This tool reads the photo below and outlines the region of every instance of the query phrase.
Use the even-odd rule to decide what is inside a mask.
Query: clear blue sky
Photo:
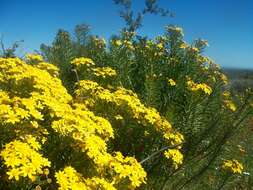
[[[144,20],[144,26],[139,32],[147,35],[151,37],[162,33],[164,25],[169,24],[176,24],[180,26],[184,29],[185,39],[189,42],[200,37],[208,40],[210,45],[206,53],[218,63],[224,67],[230,67],[253,68],[253,0],[158,0],[159,4],[175,13],[175,18],[170,18],[155,16],[147,16]],[[86,23],[92,26],[92,33],[107,38],[112,34],[117,33],[124,23],[118,16],[119,7],[113,4],[112,0],[0,0],[0,35],[4,35],[4,42],[8,45],[17,40],[24,40],[23,46],[21,53],[38,49],[41,43],[51,43],[58,29],[61,28],[72,31],[76,24]],[[134,10],[138,10],[142,8],[144,0],[133,0],[134,6]]]

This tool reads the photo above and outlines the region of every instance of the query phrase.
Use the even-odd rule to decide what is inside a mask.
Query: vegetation
[[[233,87],[217,64],[203,54],[208,42],[200,39],[189,44],[184,41],[183,31],[180,27],[169,25],[165,27],[164,34],[153,39],[138,34],[138,29],[141,25],[141,20],[146,13],[169,13],[168,11],[158,8],[155,1],[147,1],[145,9],[134,19],[130,1],[114,1],[126,8],[120,13],[126,22],[126,27],[118,34],[111,37],[108,41],[92,34],[88,25],[82,24],[76,26],[73,37],[68,31],[60,29],[51,45],[42,44],[40,54],[28,54],[23,58],[3,55],[0,61],[0,189],[121,189],[174,189],[249,189],[253,186],[252,169],[252,140],[251,129],[253,109],[252,90],[248,88],[238,89]]]

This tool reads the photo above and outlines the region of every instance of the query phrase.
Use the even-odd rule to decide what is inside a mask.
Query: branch
[[[79,76],[76,69],[71,69],[71,72],[72,70],[75,74],[77,82],[79,82],[80,81]]]
[[[170,146],[166,146],[153,153],[146,158],[141,161],[140,164],[142,164],[150,159],[160,153],[168,149],[172,149],[182,145],[183,144],[177,144],[179,145]]]

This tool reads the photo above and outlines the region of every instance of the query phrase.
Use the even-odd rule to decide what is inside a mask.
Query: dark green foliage
[[[73,48],[73,44],[69,33],[66,31],[60,29],[57,33],[57,34],[53,43],[52,42],[52,46],[48,46],[44,44],[41,45],[41,51],[43,56],[46,57],[46,60],[52,63],[53,63],[60,68],[60,76],[66,87],[70,90],[71,90],[71,85],[73,88],[74,80],[74,76],[72,71],[71,70],[70,61],[73,59],[74,55]]]

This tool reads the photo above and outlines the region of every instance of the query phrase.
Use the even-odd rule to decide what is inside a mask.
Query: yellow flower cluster
[[[182,43],[181,45],[180,43],[180,48],[183,49],[185,49],[189,47],[190,46],[186,43]]]
[[[115,171],[115,174],[111,177],[115,184],[120,183],[120,179],[125,178],[129,178],[131,181],[131,186],[136,187],[145,181],[146,174],[141,165],[137,162],[135,158],[131,158],[131,163],[126,162],[120,162],[125,159],[120,160],[107,152],[107,146],[106,142],[109,138],[113,138],[113,131],[111,126],[109,122],[103,118],[96,116],[91,112],[84,109],[80,104],[75,104],[76,109],[69,113],[65,113],[65,114],[62,118],[58,120],[53,122],[52,126],[55,131],[65,136],[69,136],[76,140],[78,146],[80,147],[81,151],[85,152],[90,159],[96,164],[98,170],[105,170],[107,167],[111,171]],[[117,167],[113,167],[112,163],[124,169],[121,170],[117,170]],[[129,164],[127,170],[126,163]],[[128,161],[130,158],[126,158]]]
[[[94,73],[94,75],[100,77],[104,78],[109,77],[113,77],[117,75],[116,71],[113,69],[109,67],[99,67],[92,69]]]
[[[122,45],[122,41],[120,40],[113,40],[113,44],[117,47]]]
[[[69,110],[69,112],[65,112],[65,115],[62,115],[61,118],[53,122],[52,127],[54,130],[62,135],[72,137],[77,143],[80,148],[94,163],[97,167],[98,170],[104,170],[107,168],[114,171],[116,169],[110,164],[114,163],[119,166],[124,167],[124,163],[122,163],[117,159],[113,156],[107,152],[107,147],[106,142],[109,138],[113,138],[113,130],[110,123],[102,117],[95,116],[92,112],[86,109],[85,106],[79,104],[75,104],[75,109]],[[135,181],[131,181],[131,183],[135,183],[136,187],[143,183],[146,176],[145,172],[139,163],[133,158],[132,159],[133,163],[129,163],[129,167],[131,168],[131,172],[125,169],[117,172],[111,177],[116,183],[115,179],[120,179],[124,177]],[[136,171],[138,175],[133,173]],[[117,180],[117,184],[121,182]]]
[[[232,111],[235,112],[237,108],[235,104],[233,104],[235,103],[230,100],[224,100],[224,103],[227,108]]]
[[[58,77],[59,75],[59,69],[55,66],[52,64],[45,62],[40,62],[34,66],[40,69],[44,70],[48,72],[54,77]]]
[[[103,38],[93,37],[92,39],[95,45],[99,48],[104,48],[106,45],[106,40]]]
[[[162,50],[164,47],[163,42],[162,44],[161,42],[157,44],[157,48],[160,50]]]
[[[132,157],[126,157],[124,158],[122,154],[120,152],[116,152],[116,154],[114,158],[110,161],[110,168],[112,168],[114,172],[118,174],[118,178],[115,178],[115,181],[112,183],[117,183],[118,180],[126,179],[127,178],[131,181],[131,185],[134,189],[134,187],[138,187],[142,184],[141,183],[145,182],[146,174],[146,173],[143,169],[142,171],[142,166],[138,163],[136,159]]]
[[[95,64],[92,59],[83,57],[79,57],[81,58],[76,58],[71,61],[71,64],[77,67],[82,66],[80,65],[92,66],[90,65],[95,65]]]
[[[95,116],[93,112],[87,110],[83,110],[81,106],[81,105],[76,104],[77,109],[71,109],[68,111],[66,111],[64,116],[58,120],[54,121],[52,124],[52,128],[64,135],[66,134],[70,134],[76,139],[80,140],[84,140],[86,136],[89,136],[94,133],[103,137],[106,139],[114,137],[113,136],[113,130],[110,123],[105,119],[101,117]]]
[[[123,43],[126,48],[130,50],[134,50],[134,47],[131,41],[127,40],[124,40]]]
[[[230,92],[226,91],[223,92],[224,101],[223,101],[226,108],[227,108],[233,112],[236,111],[237,107],[233,101],[232,100]]]
[[[57,182],[59,185],[59,190],[91,190],[95,189],[108,190],[116,190],[112,184],[103,179],[96,177],[88,179],[83,178],[81,174],[76,171],[75,169],[70,166],[66,167],[65,167],[63,171],[58,171],[55,175]]]
[[[151,40],[147,40],[145,46],[145,48],[149,50],[155,43]]]
[[[113,69],[109,67],[95,67],[94,68],[95,64],[92,59],[81,57],[79,58],[75,58],[75,59],[71,61],[71,65],[72,64],[78,68],[80,65],[84,65],[87,67],[82,69],[84,69],[84,71],[88,71],[88,72],[92,71],[92,74],[98,77],[106,78],[109,77],[113,77],[117,75],[116,71]]]
[[[162,133],[165,139],[166,139],[173,145],[178,145],[182,144],[183,140],[183,136],[173,130],[169,122],[160,116],[160,114],[153,108],[144,106],[141,102],[137,95],[130,90],[127,90],[123,88],[118,88],[112,92],[109,90],[102,87],[97,83],[92,81],[86,80],[81,80],[78,84],[77,90],[75,92],[76,96],[80,99],[81,103],[83,99],[91,99],[96,101],[89,101],[93,103],[89,105],[86,105],[92,107],[99,103],[106,104],[109,106],[114,106],[114,110],[120,110],[126,112],[126,114],[137,122],[145,126],[152,126],[158,131]],[[114,113],[117,114],[119,113]]]
[[[47,63],[37,64],[32,66],[17,58],[0,58],[0,86],[2,90],[0,90],[0,113],[1,129],[8,132],[10,141],[5,144],[5,148],[1,151],[1,156],[8,169],[7,173],[10,179],[14,177],[17,181],[21,177],[28,177],[32,180],[34,180],[36,176],[42,174],[42,167],[50,166],[50,162],[45,158],[44,158],[37,152],[40,148],[40,144],[35,139],[45,143],[48,132],[46,128],[48,124],[43,127],[45,110],[49,111],[52,116],[55,112],[59,113],[64,112],[65,104],[71,100],[71,96],[67,94],[66,90],[59,79],[49,74],[49,73],[54,67]],[[57,68],[52,70],[56,72]],[[34,137],[30,136],[32,133]]]
[[[187,81],[187,86],[193,91],[198,91],[200,90],[204,92],[205,94],[210,95],[212,92],[212,88],[208,85],[205,83],[195,83],[194,81],[190,80]]]
[[[86,183],[83,183],[81,179],[81,175],[76,172],[75,169],[69,166],[70,167],[65,167],[63,171],[58,171],[55,175],[57,182],[59,185],[59,190],[79,190],[84,189],[84,190],[88,189],[85,184]]]
[[[169,158],[169,159],[173,160],[173,164],[175,169],[176,169],[182,164],[183,160],[183,156],[179,150],[177,149],[170,149],[164,152],[165,157]]]
[[[49,167],[51,163],[47,160],[49,159],[44,158],[37,152],[40,148],[40,143],[36,142],[34,137],[29,137],[25,143],[18,140],[15,140],[5,145],[5,148],[1,151],[0,156],[3,158],[4,162],[8,169],[7,173],[9,177],[9,179],[15,178],[15,180],[19,180],[20,177],[27,177],[33,181],[34,181],[36,176],[43,174],[43,168],[45,167]]]
[[[113,183],[110,183],[104,179],[96,177],[92,177],[94,178],[86,179],[85,181],[87,185],[90,189],[91,190],[95,189],[108,190],[116,190],[116,189],[113,185]]]
[[[181,147],[181,145],[184,139],[183,135],[178,132],[174,132],[176,131],[172,132],[168,133],[170,132],[168,132],[164,134],[164,138],[170,141],[171,145],[178,145],[177,149],[178,148],[179,150]]]
[[[199,52],[199,49],[195,47],[191,47],[190,50],[193,52]]]
[[[54,67],[46,63],[30,65],[17,58],[12,58],[8,59],[0,58],[0,85],[4,90],[0,90],[0,119],[6,130],[15,131],[13,138],[34,134],[38,140],[45,142],[48,133],[47,130],[49,127],[62,136],[67,136],[73,139],[76,144],[72,146],[78,147],[93,161],[98,171],[108,171],[112,173],[109,179],[113,182],[121,183],[120,179],[125,180],[122,176],[128,179],[135,180],[128,184],[132,187],[138,186],[145,181],[146,173],[139,163],[133,157],[131,162],[122,163],[123,168],[127,165],[131,168],[131,172],[127,171],[113,172],[114,168],[109,163],[121,164],[120,160],[116,158],[111,154],[107,152],[107,141],[114,136],[111,124],[105,119],[101,117],[95,116],[93,112],[89,111],[84,104],[71,103],[72,98],[67,92],[58,78],[48,72],[55,71]],[[25,143],[15,140],[9,144],[6,144],[6,148],[1,152],[1,156],[8,167],[11,162],[18,165],[20,167],[13,166],[8,174],[17,178],[28,175],[29,179],[35,176],[41,174],[42,167],[49,166],[49,162],[35,151],[41,147],[32,138],[28,138]],[[100,180],[99,184],[102,184],[109,174],[105,172],[104,176],[94,176],[92,183],[94,184],[96,179]],[[44,121],[46,117],[52,121],[51,125]],[[20,155],[25,159],[16,161],[14,159],[21,159],[17,156]],[[81,59],[81,62],[88,59]],[[10,84],[13,88],[8,88]],[[30,168],[31,164],[35,168]],[[91,63],[94,62],[87,60]]]
[[[111,187],[107,189],[114,189],[113,184],[118,184],[126,179],[129,179],[133,188],[140,186],[144,181],[145,183],[146,173],[141,166],[136,160],[136,159],[132,157],[128,157],[124,158],[119,152],[116,152],[116,156],[113,156],[106,152],[106,144],[102,139],[97,136],[93,135],[94,136],[87,137],[83,144],[79,144],[83,147],[82,151],[86,152],[89,157],[91,158],[101,171],[105,171],[106,169],[114,173],[111,173],[110,181],[103,185],[104,186]],[[69,167],[67,171],[56,174],[57,181],[60,185],[61,189],[75,189],[74,187],[77,181],[77,178],[73,177],[74,180],[67,182],[72,178],[73,174],[73,169]],[[97,178],[99,177],[93,178],[93,185],[99,185],[94,183],[99,183],[100,185],[104,183],[106,179],[104,178]],[[84,184],[79,183],[79,186],[84,186]],[[68,186],[70,188],[62,188]]]
[[[220,73],[220,77],[222,81],[223,81],[225,85],[227,85],[229,81],[226,75],[222,73]]]
[[[114,117],[116,120],[123,120],[124,118],[120,115],[119,114]]]
[[[179,27],[175,26],[166,26],[166,30],[171,33],[174,34],[180,35],[183,36],[183,29]]]
[[[140,53],[141,51],[144,55],[146,54],[150,54],[148,55],[152,54],[152,56],[156,57],[156,58],[160,56],[164,55],[165,45],[164,40],[165,39],[161,38],[156,42],[151,40],[147,40],[145,44],[144,48],[140,49]]]
[[[169,86],[176,86],[176,82],[172,79],[168,79],[168,81],[167,81]]]
[[[32,62],[36,61],[37,62],[42,62],[43,61],[43,57],[41,55],[37,54],[26,54],[25,57],[27,61]]]
[[[20,128],[25,123],[27,127],[27,122],[34,124],[38,121],[44,120],[42,110],[46,107],[52,111],[51,114],[58,111],[58,110],[63,111],[65,106],[63,107],[60,105],[67,103],[72,99],[70,95],[68,95],[66,89],[62,85],[61,81],[57,78],[49,74],[53,67],[43,67],[43,70],[39,68],[40,64],[33,66],[27,64],[21,60],[17,58],[12,58],[6,59],[0,58],[0,68],[1,72],[0,79],[0,85],[3,89],[7,89],[7,91],[0,91],[0,100],[1,104],[0,119],[3,123],[8,124],[19,124]],[[8,87],[10,84],[12,87],[10,90]],[[12,94],[11,98],[9,94]],[[49,71],[46,70],[49,68]]]
[[[234,174],[241,174],[243,171],[243,166],[238,160],[232,159],[234,160],[225,160],[223,163],[222,167],[223,169],[228,171]]]
[[[27,177],[34,181],[36,176],[41,175],[44,167],[50,167],[50,162],[39,153],[42,145],[38,142],[47,143],[49,132],[53,132],[55,136],[66,137],[72,140],[72,146],[78,149],[77,151],[82,152],[93,164],[96,171],[90,178],[84,178],[72,168],[68,166],[65,171],[55,173],[59,189],[114,189],[121,184],[125,185],[129,188],[134,189],[144,183],[147,175],[139,162],[133,157],[125,157],[119,152],[108,151],[107,144],[109,139],[114,138],[114,131],[109,121],[103,117],[96,116],[91,110],[100,102],[107,106],[109,102],[119,110],[125,111],[133,120],[145,126],[154,126],[157,131],[161,132],[169,144],[181,144],[183,140],[183,136],[173,130],[169,122],[160,116],[158,112],[153,108],[149,108],[144,106],[139,99],[136,94],[129,90],[123,88],[111,89],[111,90],[103,88],[93,81],[81,80],[76,91],[76,100],[69,95],[58,77],[58,69],[48,63],[42,62],[32,65],[26,63],[20,59],[16,58],[0,58],[0,112],[1,130],[3,129],[11,134],[10,140],[4,143],[5,147],[1,152],[1,157],[8,169],[7,173],[10,179],[14,177],[17,181],[20,177]],[[85,65],[90,66],[95,65],[91,59],[85,58],[76,58],[71,63],[76,66]],[[117,115],[121,113],[116,113],[112,115]]]

